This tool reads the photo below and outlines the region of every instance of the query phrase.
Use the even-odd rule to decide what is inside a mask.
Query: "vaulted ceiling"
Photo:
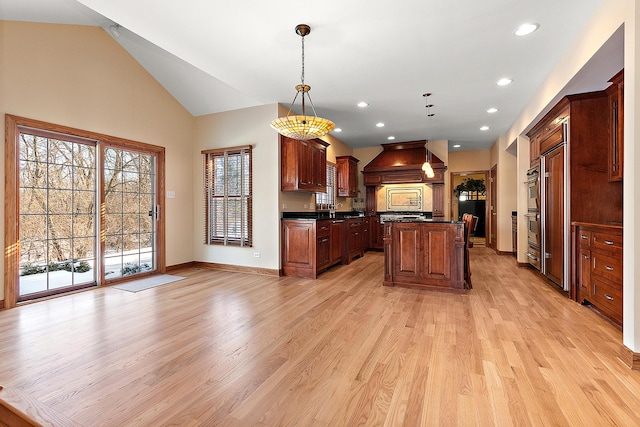
[[[153,0],[1,0],[0,19],[101,26],[107,30],[115,23],[120,24],[118,41],[194,116],[277,102],[289,106],[295,94],[294,86],[301,81],[301,41],[293,28],[302,22],[311,26],[311,34],[305,38],[305,82],[312,87],[311,94],[318,114],[335,122],[342,131],[333,135],[354,148],[383,145],[391,135],[398,141],[428,139],[448,139],[450,150],[488,149],[511,125],[564,52],[569,49],[603,0],[455,0],[400,0],[327,0],[320,2],[239,0],[225,3],[202,0],[163,1]],[[565,89],[567,94],[602,89],[623,64],[621,30]],[[538,31],[521,38],[513,34],[519,25],[526,22],[540,24]],[[430,91],[433,117],[426,120],[424,93]],[[502,87],[495,83],[506,76],[514,82]],[[355,106],[360,100],[370,104],[365,109]],[[492,106],[496,113],[486,113]]]

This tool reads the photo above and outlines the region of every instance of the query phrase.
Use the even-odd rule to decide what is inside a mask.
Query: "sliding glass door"
[[[97,225],[96,216],[96,142],[31,130],[20,133],[19,152],[20,165],[19,178],[19,221],[20,265],[19,294],[21,298],[30,295],[44,295],[58,292],[62,289],[76,289],[96,284]]]
[[[12,307],[19,302],[92,286],[126,280],[131,276],[164,272],[164,220],[161,215],[164,205],[163,190],[164,148],[147,144],[18,117],[6,115],[7,142],[6,148],[5,237],[5,307]]]
[[[106,280],[156,270],[156,219],[158,214],[155,199],[156,159],[152,154],[136,152],[110,147],[106,147],[104,159],[104,194],[105,206],[104,225],[105,237],[104,254],[105,268],[104,273]]]

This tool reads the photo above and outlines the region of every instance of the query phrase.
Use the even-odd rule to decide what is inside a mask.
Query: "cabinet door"
[[[309,149],[311,154],[310,163],[312,171],[311,176],[311,182],[314,192],[326,192],[326,151],[325,147],[315,142],[309,141]]]
[[[396,223],[393,227],[394,236],[390,239],[396,247],[393,249],[394,257],[392,264],[394,281],[403,282],[414,283],[416,278],[420,276],[422,260],[421,260],[424,255],[421,250],[420,228],[414,224],[402,224]]]
[[[534,167],[540,163],[540,142],[541,134],[539,133],[531,137],[530,142],[530,167]]]
[[[330,265],[330,236],[317,237],[317,246],[316,250],[317,256],[317,269],[320,270],[325,268]]]
[[[342,257],[343,253],[342,245],[343,237],[343,223],[340,221],[332,221],[330,231],[330,260],[331,264],[339,263]]]
[[[578,257],[577,262],[576,277],[578,296],[577,300],[580,302],[591,299],[590,267],[590,250],[581,246],[578,250]]]
[[[609,96],[610,122],[609,155],[609,181],[620,181],[623,177],[623,141],[624,135],[623,131],[624,117],[624,98],[623,89],[624,85],[623,76],[623,70],[611,79],[612,85],[611,89],[607,89]]]
[[[565,167],[565,148],[563,144],[545,155],[544,177],[545,181],[544,220],[544,254],[543,274],[562,288],[564,284],[564,241],[565,225],[564,221],[565,179],[564,173]]]
[[[362,251],[368,250],[369,248],[369,243],[370,239],[369,235],[370,231],[370,219],[369,217],[365,217],[363,218],[362,227],[362,234],[361,241]]]
[[[449,226],[442,227],[435,227],[423,228],[421,238],[421,249],[422,255],[420,261],[422,262],[421,269],[421,277],[425,279],[432,279],[437,281],[446,281],[446,287],[451,279],[452,251],[451,242],[455,241]],[[438,282],[434,282],[437,286]]]
[[[310,143],[307,141],[299,141],[300,145],[298,159],[298,172],[299,188],[303,189],[312,190],[314,186],[313,179],[313,150]]]
[[[358,160],[351,156],[336,156],[337,170],[337,185],[338,189],[337,194],[342,197],[357,197],[358,193],[358,179],[357,166]]]

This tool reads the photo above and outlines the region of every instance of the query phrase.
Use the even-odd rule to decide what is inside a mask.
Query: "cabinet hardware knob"
[[[611,296],[607,294],[605,294],[604,297],[608,300],[612,301],[614,298]]]

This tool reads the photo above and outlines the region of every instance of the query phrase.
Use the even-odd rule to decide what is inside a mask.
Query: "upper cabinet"
[[[358,159],[351,156],[336,156],[337,172],[337,195],[343,197],[358,197],[358,171],[357,169]]]
[[[530,139],[530,167],[539,166],[540,164],[540,145],[541,133],[535,133]]]
[[[290,191],[326,192],[326,148],[329,144],[318,139],[303,141],[281,136],[281,191]]]
[[[613,84],[606,90],[609,97],[609,107],[611,124],[610,126],[609,149],[609,181],[620,181],[623,177],[623,143],[624,103],[624,70],[622,70],[609,80]]]

